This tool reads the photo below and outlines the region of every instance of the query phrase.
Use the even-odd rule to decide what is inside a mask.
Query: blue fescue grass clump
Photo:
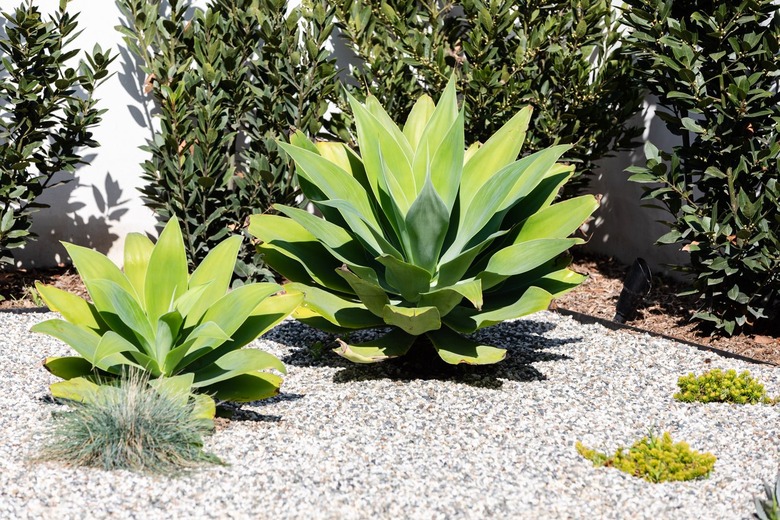
[[[70,466],[94,467],[109,470],[122,469],[145,473],[174,475],[205,464],[223,464],[219,458],[203,451],[203,437],[213,431],[213,421],[198,417],[193,413],[194,405],[187,395],[159,391],[150,385],[148,379],[138,374],[130,374],[111,386],[103,386],[100,393],[87,402],[68,401],[69,410],[53,413],[53,423],[38,459],[58,461]]]

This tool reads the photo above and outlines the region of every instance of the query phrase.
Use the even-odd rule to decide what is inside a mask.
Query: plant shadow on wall
[[[552,361],[564,361],[572,358],[554,351],[559,347],[579,341],[583,338],[551,338],[544,336],[555,328],[553,324],[528,319],[520,321],[505,322],[480,331],[472,336],[476,341],[487,340],[499,347],[507,349],[507,357],[502,363],[488,366],[460,365],[445,365],[431,349],[420,349],[419,355],[409,355],[389,360],[379,364],[353,364],[329,350],[336,344],[334,335],[321,332],[299,323],[289,321],[281,324],[268,335],[267,339],[285,342],[294,347],[293,351],[281,360],[287,365],[306,367],[332,367],[341,369],[333,377],[334,382],[343,383],[368,380],[387,379],[398,381],[423,380],[436,379],[485,388],[501,388],[504,380],[526,382],[546,380],[546,376],[534,367],[533,363]],[[351,336],[356,340],[369,340],[383,331],[356,331]]]

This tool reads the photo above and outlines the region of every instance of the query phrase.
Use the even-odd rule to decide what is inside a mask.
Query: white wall
[[[95,131],[95,138],[101,145],[99,149],[86,151],[94,155],[91,164],[78,169],[75,182],[51,190],[40,199],[52,207],[35,214],[33,229],[41,238],[14,254],[22,267],[49,266],[68,260],[59,241],[64,240],[91,247],[108,254],[114,261],[121,262],[124,237],[129,232],[154,232],[155,219],[153,213],[143,205],[138,190],[142,182],[140,164],[147,155],[139,149],[150,136],[147,97],[140,92],[145,77],[134,66],[133,57],[125,50],[120,35],[114,28],[120,21],[120,13],[113,0],[72,0],[69,7],[70,12],[80,12],[80,28],[84,31],[76,43],[79,48],[90,49],[98,41],[103,48],[111,48],[118,56],[110,68],[114,74],[97,92],[101,107],[108,109],[101,124]],[[628,182],[623,169],[633,162],[642,163],[642,151],[638,148],[635,152],[604,160],[598,177],[593,184],[593,190],[603,194],[602,207],[591,227],[593,235],[588,247],[629,262],[641,255],[657,268],[664,263],[685,260],[673,245],[662,249],[652,244],[666,229],[654,221],[667,216],[640,207],[641,186]],[[670,138],[659,121],[653,119],[651,105],[645,119],[651,124],[646,134],[657,144],[671,146]],[[37,0],[43,10],[54,10],[58,4],[58,0]]]

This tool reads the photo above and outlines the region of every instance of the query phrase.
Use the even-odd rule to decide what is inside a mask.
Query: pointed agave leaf
[[[301,307],[295,312],[295,317],[304,323],[317,322],[316,317],[321,317],[339,328],[350,329],[361,329],[375,327],[384,325],[383,320],[372,313],[361,303],[350,301],[322,289],[295,283],[284,286],[304,294],[304,301]]]
[[[591,195],[585,195],[555,204],[533,215],[520,225],[520,230],[513,242],[517,243],[546,238],[554,239],[567,237],[577,230],[598,207],[597,199]]]
[[[478,244],[456,255],[452,254],[455,250],[451,247],[440,261],[439,274],[437,281],[437,286],[444,287],[457,283],[469,269],[477,256],[497,239],[507,234],[510,230],[503,230],[494,233]]]
[[[36,288],[44,301],[50,310],[59,312],[69,322],[97,331],[101,329],[104,325],[93,305],[81,298],[75,295],[49,285],[44,285],[36,281]]]
[[[154,357],[159,366],[163,366],[165,358],[172,348],[178,336],[184,321],[183,317],[178,311],[174,310],[161,316],[158,320],[154,346]]]
[[[144,235],[137,233],[129,233],[126,237],[124,247],[124,272],[130,283],[133,286],[137,300],[144,305],[145,299],[145,280],[149,262],[154,245],[150,239]]]
[[[462,110],[449,130],[444,134],[444,138],[436,149],[432,149],[431,154],[429,171],[431,181],[444,202],[450,214],[457,198],[463,169],[464,155],[464,114]]]
[[[408,251],[411,263],[424,269],[433,274],[436,268],[449,225],[449,210],[437,193],[429,179],[428,179],[418,197],[410,208],[406,218],[406,227],[411,245]]]
[[[413,264],[407,263],[388,255],[377,257],[378,261],[385,266],[386,270],[385,276],[388,284],[396,289],[401,295],[406,300],[413,303],[419,301],[421,294],[430,291],[431,274],[424,269]]]
[[[538,212],[550,206],[554,201],[558,193],[565,183],[572,177],[574,170],[574,166],[570,165],[564,165],[558,163],[549,170],[542,181],[527,195],[523,199],[521,204],[517,204],[508,211],[504,218],[505,221],[512,222],[521,222]]]
[[[127,358],[116,355],[126,352],[138,352],[138,348],[118,334],[112,331],[108,331],[102,337],[97,347],[92,361],[95,366],[103,370],[107,370],[111,367],[117,364],[137,365]]]
[[[203,391],[209,394],[213,394],[216,398],[222,401],[243,402],[250,402],[269,398],[279,394],[279,389],[283,379],[275,374],[254,372],[242,374],[233,377],[202,388]]]
[[[267,297],[282,289],[278,284],[265,282],[246,285],[237,288],[225,295],[211,306],[204,315],[202,321],[207,322],[212,321],[217,325],[228,335],[234,334],[259,304]]]
[[[465,164],[462,176],[460,193],[461,199],[461,207],[467,208],[471,206],[471,199],[484,184],[497,172],[516,159],[520,152],[533,109],[529,106],[520,111],[482,145],[470,158]]]
[[[410,112],[406,122],[403,128],[403,132],[412,150],[416,151],[419,142],[431,117],[435,110],[436,106],[432,99],[428,95],[423,95],[417,101]]]
[[[191,327],[198,323],[210,304],[223,296],[229,289],[236,261],[242,242],[242,236],[233,236],[222,241],[210,251],[189,278],[188,287],[205,286],[202,293],[194,305],[182,314],[186,316],[185,327]]]
[[[70,323],[60,319],[50,319],[36,324],[31,327],[31,332],[41,333],[49,335],[61,340],[73,348],[79,354],[89,361],[93,361],[100,337],[97,333],[90,329]]]
[[[145,280],[145,307],[150,323],[155,323],[160,316],[172,310],[172,305],[175,299],[187,290],[189,278],[187,260],[180,228],[178,221],[174,218],[166,224],[150,257]]]
[[[149,385],[163,395],[178,402],[181,406],[186,406],[189,399],[192,386],[194,379],[194,374],[190,373],[171,377],[160,377],[149,381]]]
[[[380,228],[376,228],[350,204],[344,200],[327,200],[316,203],[318,207],[327,207],[337,209],[355,235],[374,256],[383,254],[393,256],[401,260],[402,255],[394,245],[386,238],[384,233]]]
[[[524,292],[522,296],[513,304],[508,306],[503,306],[493,310],[479,312],[469,309],[458,307],[444,318],[445,324],[454,330],[464,333],[470,333],[485,327],[495,325],[504,321],[517,318],[543,310],[547,309],[552,298],[551,294],[540,288],[532,286]]]
[[[500,250],[491,257],[486,268],[479,276],[482,280],[483,288],[487,289],[496,285],[507,277],[527,272],[554,258],[567,250],[573,245],[583,243],[582,239],[539,239],[512,245]]]
[[[447,327],[443,327],[439,330],[433,331],[427,334],[441,359],[452,365],[463,364],[479,365],[494,364],[506,358],[506,350],[488,345],[484,345],[464,337]]]
[[[297,174],[316,185],[331,200],[344,200],[375,229],[381,229],[374,215],[369,196],[363,187],[354,177],[334,163],[319,155],[310,151],[280,142],[280,147],[292,157],[297,167]]]
[[[285,375],[286,370],[282,362],[271,354],[255,349],[242,349],[229,352],[204,369],[195,373],[193,387],[202,388],[233,378],[239,375],[252,373],[269,369],[274,369]]]
[[[66,380],[93,374],[94,367],[89,361],[82,357],[70,356],[66,357],[50,357],[45,359],[43,365],[52,374]]]
[[[319,154],[326,159],[335,164],[346,172],[351,173],[352,168],[351,167],[350,158],[348,154],[347,148],[343,143],[337,142],[316,142],[315,146]]]
[[[180,363],[191,350],[207,349],[203,356],[217,346],[231,339],[220,327],[213,322],[206,322],[199,325],[189,333],[185,340],[167,353],[162,368],[163,374],[170,375],[176,373],[185,367],[179,365]]]
[[[397,327],[409,334],[416,336],[441,327],[441,317],[436,307],[401,307],[390,305],[386,305],[383,311],[383,318],[386,324],[392,326]]]
[[[76,245],[62,242],[72,260],[82,279],[88,289],[91,281],[99,279],[105,279],[113,281],[128,292],[135,292],[129,281],[119,268],[104,255],[96,251]]]
[[[332,350],[337,354],[354,362],[363,364],[380,362],[389,359],[401,356],[407,353],[416,339],[416,336],[408,334],[398,328],[383,336],[366,342],[352,345],[338,339],[339,347]]]
[[[109,280],[94,280],[91,284],[91,292],[97,307],[117,316],[121,322],[135,334],[143,348],[144,353],[153,355],[153,347],[155,343],[155,334],[150,321],[133,294],[125,290],[117,284]]]
[[[355,293],[366,308],[377,316],[381,317],[385,306],[390,303],[389,297],[383,289],[378,285],[369,281],[362,279],[347,269],[342,268],[337,270],[338,275],[345,279]]]

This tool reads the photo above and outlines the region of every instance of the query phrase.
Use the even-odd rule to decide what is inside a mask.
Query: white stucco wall
[[[78,169],[75,182],[49,190],[40,200],[52,206],[34,215],[33,229],[40,238],[15,254],[21,267],[48,266],[67,261],[64,248],[58,242],[64,240],[91,247],[107,254],[116,262],[121,262],[124,238],[128,232],[154,233],[155,216],[142,203],[138,189],[142,181],[140,164],[147,154],[139,149],[150,136],[149,117],[145,103],[149,99],[140,92],[144,77],[135,67],[133,57],[125,50],[120,34],[113,28],[120,23],[120,13],[113,0],[72,0],[69,7],[72,12],[80,12],[79,21],[83,33],[77,41],[78,48],[89,49],[98,41],[103,48],[111,48],[118,56],[110,68],[114,74],[98,91],[101,107],[108,109],[101,124],[94,132],[100,148],[88,151],[93,157],[90,164]],[[667,216],[642,208],[639,199],[641,187],[628,181],[623,169],[633,161],[642,162],[642,151],[638,148],[635,152],[604,160],[598,178],[593,181],[593,190],[604,195],[601,208],[590,228],[593,234],[588,248],[631,262],[636,256],[642,256],[658,269],[662,263],[684,259],[674,246],[659,248],[652,244],[666,229],[654,221]],[[652,118],[652,106],[649,106],[645,120],[650,124],[646,136],[662,147],[671,145],[670,138],[659,121]],[[53,10],[58,4],[58,0],[37,0],[43,10]]]

